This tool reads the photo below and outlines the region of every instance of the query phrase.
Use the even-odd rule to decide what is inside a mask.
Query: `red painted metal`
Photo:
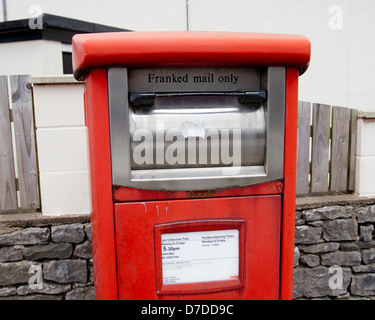
[[[113,197],[115,202],[131,201],[154,200],[177,199],[207,198],[216,197],[242,196],[249,195],[263,195],[280,194],[283,190],[283,181],[273,181],[271,182],[247,187],[219,190],[185,191],[159,191],[145,190],[123,187],[116,187],[113,191]]]
[[[285,301],[293,298],[293,275],[294,253],[295,217],[296,178],[297,156],[297,133],[298,111],[298,70],[291,68],[287,68],[286,77],[286,104],[285,127],[284,162],[284,182],[283,205],[282,228],[281,257],[281,275],[280,298]]]
[[[280,238],[281,198],[280,194],[270,196],[259,196],[227,198],[140,202],[115,204],[117,257],[119,284],[119,299],[258,299],[279,299],[280,259]],[[199,284],[198,293],[192,294],[156,294],[157,285],[156,278],[160,279],[160,267],[156,269],[158,263],[155,259],[159,258],[161,247],[154,249],[154,226],[172,222],[178,222],[195,221],[190,230],[207,230],[207,220],[233,220],[232,225],[229,221],[220,228],[229,229],[240,220],[245,221],[245,254],[242,258],[245,265],[244,278],[245,288],[220,291],[228,285],[224,281],[212,284],[203,282]],[[174,292],[185,291],[186,287],[176,284],[173,289]]]
[[[96,292],[96,299],[117,299],[117,277],[115,247],[114,222],[110,156],[110,145],[108,111],[107,76],[106,71],[97,69],[91,72],[85,83],[85,106],[86,122],[88,126],[90,169],[91,189],[92,207],[91,218],[93,257],[93,261],[95,273],[94,277]]]
[[[111,66],[121,66],[137,68],[144,67],[197,66],[280,66],[289,66],[298,68],[302,74],[307,68],[310,57],[310,42],[306,37],[293,35],[222,32],[125,32],[121,33],[83,34],[73,36],[73,64],[75,78],[82,79],[94,68],[107,68]]]
[[[293,274],[297,120],[298,77],[307,67],[310,56],[310,43],[305,37],[295,36],[236,33],[138,32],[112,34],[78,35],[73,38],[73,55],[75,76],[82,79],[86,76],[85,93],[86,123],[88,127],[92,204],[92,234],[96,295],[98,299],[292,299]],[[280,65],[286,66],[286,104],[285,129],[284,179],[250,187],[210,191],[172,192],[142,190],[112,186],[111,175],[107,77],[106,67],[111,66],[138,67],[183,66],[263,66]],[[173,285],[173,288],[160,285],[160,255],[159,234],[168,229],[171,223],[180,222],[183,230],[212,228],[207,220],[230,221],[234,224],[244,220],[244,235],[241,239],[240,253],[242,252],[240,266],[243,277],[230,283],[221,281],[191,285]],[[156,294],[157,290],[165,294]],[[229,223],[223,227],[231,227]]]

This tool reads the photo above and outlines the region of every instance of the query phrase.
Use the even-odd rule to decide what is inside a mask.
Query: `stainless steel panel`
[[[253,68],[220,68],[221,76],[227,75],[228,80],[236,80],[242,90],[266,90],[268,96],[266,102],[260,105],[243,105],[234,97],[159,97],[152,108],[134,108],[129,105],[128,96],[129,89],[137,91],[156,91],[185,92],[201,90],[218,91],[218,87],[233,91],[239,91],[234,82],[222,88],[211,83],[194,84],[190,83],[160,85],[156,88],[147,83],[143,85],[139,78],[160,72],[165,75],[176,74],[176,69],[142,69],[136,70],[110,69],[108,75],[111,133],[113,184],[143,189],[160,190],[199,190],[235,187],[251,185],[283,178],[284,123],[285,109],[285,69],[281,67],[270,67],[261,71]],[[214,131],[219,134],[213,137],[216,146],[229,139],[229,157],[225,159],[211,155],[212,149],[210,143],[203,144],[208,141],[207,136]],[[207,151],[207,163],[202,163],[199,155]],[[199,67],[199,73],[215,73],[212,67],[207,71]],[[176,141],[165,141],[167,132]],[[134,162],[134,155],[137,151],[141,159]],[[196,75],[198,68],[193,68],[191,75]],[[166,161],[168,150],[172,162]],[[145,150],[151,151],[152,156],[146,155]],[[238,69],[242,69],[239,74],[234,73]],[[218,79],[218,74],[211,76]],[[128,88],[128,71],[130,76]],[[242,83],[241,79],[248,79]],[[240,143],[240,152],[237,151]]]
[[[284,157],[284,145],[285,111],[285,67],[270,67],[262,74],[261,87],[262,89],[266,89],[268,93],[268,98],[265,105],[266,115],[266,124],[267,136],[265,164],[264,164],[267,175],[271,180],[278,179],[283,177]]]
[[[123,68],[112,68],[108,70],[108,91],[110,127],[111,149],[112,179],[112,184],[122,184],[126,181],[129,181],[131,176],[131,158],[129,145],[130,141],[129,131],[128,92],[127,69]]]
[[[141,110],[130,107],[129,112],[132,162],[131,166],[132,170],[139,169],[184,168],[240,165],[245,166],[264,164],[266,137],[264,107],[240,104],[235,97],[177,97],[175,98],[156,98],[154,107]],[[175,155],[169,153],[174,151]],[[145,153],[143,158],[141,152]]]

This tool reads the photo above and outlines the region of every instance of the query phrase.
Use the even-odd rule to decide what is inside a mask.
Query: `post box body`
[[[85,105],[89,142],[92,206],[91,214],[96,298],[101,299],[286,299],[292,298],[298,89],[298,77],[307,67],[310,55],[310,43],[305,37],[239,33],[142,32],[76,36],[73,40],[73,61],[76,79],[85,79]]]

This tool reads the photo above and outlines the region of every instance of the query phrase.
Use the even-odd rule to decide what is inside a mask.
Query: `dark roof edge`
[[[74,19],[44,13],[37,17],[12,21],[0,22],[0,42],[10,42],[41,39],[61,41],[67,43],[71,43],[71,38],[74,34],[83,33],[114,32],[132,31],[125,29]]]

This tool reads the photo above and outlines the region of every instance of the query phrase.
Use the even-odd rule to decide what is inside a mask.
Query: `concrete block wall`
[[[87,128],[85,124],[83,95],[84,89],[83,83],[77,82],[70,76],[46,77],[34,77],[30,79],[33,84],[33,90],[37,147],[40,182],[41,204],[43,214],[48,215],[79,214],[87,214],[91,213],[89,185],[89,174],[87,144]]]
[[[91,210],[91,202],[89,188],[89,175],[87,133],[85,123],[83,94],[84,90],[84,84],[74,80],[73,76],[42,77],[32,77],[35,115],[35,121],[41,194],[42,211],[44,215],[89,214]],[[358,136],[356,156],[356,181],[355,192],[362,196],[375,197],[375,165],[375,142],[373,138],[375,133],[375,118],[371,118],[372,113],[359,112],[358,125]]]
[[[62,52],[62,45],[60,41],[44,40],[28,40],[30,41],[4,42],[0,43],[0,64],[0,74],[3,75],[31,74],[36,75],[40,75],[63,74],[63,63],[61,58]]]
[[[356,169],[356,185],[355,189],[358,194],[365,196],[375,196],[375,183],[374,185],[375,177],[375,129],[375,113],[361,113],[360,111],[358,121],[358,141],[357,146]]]

